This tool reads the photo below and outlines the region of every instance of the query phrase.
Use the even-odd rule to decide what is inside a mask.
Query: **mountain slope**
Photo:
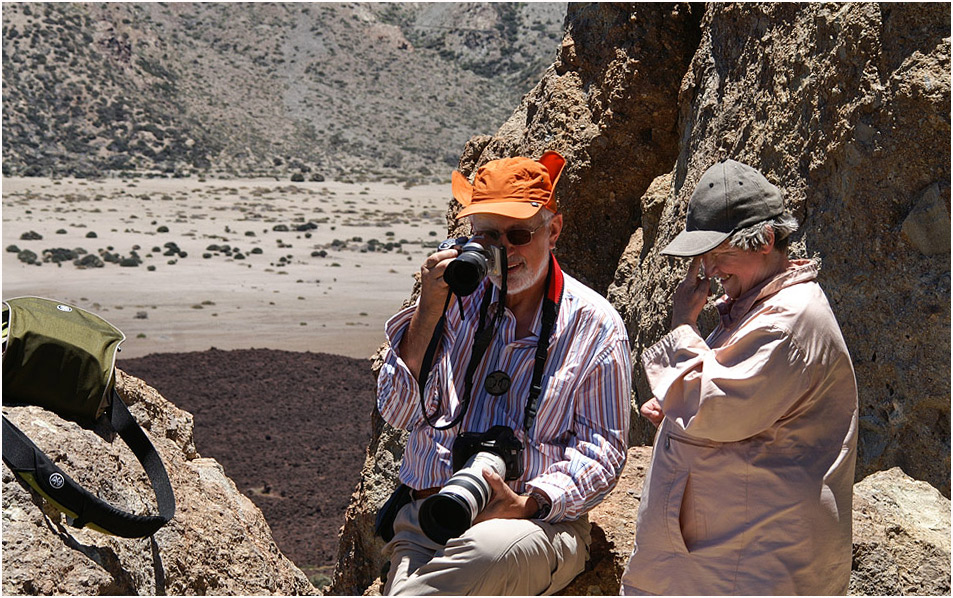
[[[402,180],[443,179],[471,135],[494,131],[554,58],[565,13],[565,3],[353,3],[349,4],[181,3],[35,4],[3,3],[3,172],[7,175],[91,175],[129,171],[180,174],[194,171],[247,175],[317,174]]]

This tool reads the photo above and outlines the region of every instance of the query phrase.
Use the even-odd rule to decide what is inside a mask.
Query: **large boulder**
[[[239,491],[214,459],[203,458],[194,450],[192,415],[175,407],[142,381],[119,371],[117,388],[135,418],[144,427],[166,466],[177,501],[176,517],[148,539],[126,539],[68,526],[64,517],[28,486],[19,483],[8,468],[3,465],[2,512],[2,593],[6,595],[233,595],[318,594],[305,575],[281,554],[259,509]],[[39,407],[4,407],[4,414],[81,485],[121,509],[137,513],[155,512],[155,496],[141,466],[122,440],[96,429],[86,429]]]
[[[951,502],[930,485],[907,476],[900,468],[896,467],[869,476],[854,487],[853,519],[853,563],[850,590],[852,595],[951,595]]]

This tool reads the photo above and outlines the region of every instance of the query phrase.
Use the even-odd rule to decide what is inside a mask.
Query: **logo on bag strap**
[[[49,485],[55,489],[59,489],[63,487],[65,483],[64,477],[59,473],[52,473],[49,478]]]

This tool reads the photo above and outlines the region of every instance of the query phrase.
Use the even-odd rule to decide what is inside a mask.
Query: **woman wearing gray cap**
[[[622,579],[622,594],[820,594],[846,594],[851,567],[851,505],[857,434],[857,393],[853,367],[839,327],[817,279],[818,263],[787,258],[788,237],[798,226],[784,209],[780,190],[752,167],[727,159],[706,170],[689,202],[686,227],[661,253],[693,258],[686,277],[674,292],[671,331],[641,356],[653,396],[640,411],[658,427],[651,466],[646,478],[637,521],[636,545]],[[726,294],[715,303],[722,321],[705,340],[695,323],[708,298],[711,278],[720,279]]]

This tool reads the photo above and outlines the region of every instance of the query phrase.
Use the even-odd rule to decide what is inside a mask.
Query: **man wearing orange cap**
[[[398,507],[382,510],[384,551],[391,563],[385,590],[388,594],[519,595],[549,594],[562,589],[584,569],[590,538],[586,513],[612,490],[625,463],[631,379],[628,337],[620,317],[604,298],[563,272],[552,253],[563,226],[553,192],[565,162],[559,154],[548,151],[537,161],[521,157],[491,161],[476,171],[472,186],[458,171],[453,173],[453,195],[464,207],[457,218],[469,217],[475,241],[500,248],[501,271],[480,281],[472,293],[452,293],[444,274],[461,253],[459,245],[439,250],[427,258],[421,268],[421,294],[417,303],[393,316],[385,325],[389,344],[378,381],[378,407],[386,422],[409,431],[399,476],[407,503],[400,507],[401,488],[393,497]],[[481,481],[463,471],[454,476],[455,442],[467,436],[492,430],[510,430],[522,448],[505,472],[483,469]],[[481,487],[488,489],[489,498],[473,508],[461,531],[434,530],[432,501],[450,491],[480,503]]]

